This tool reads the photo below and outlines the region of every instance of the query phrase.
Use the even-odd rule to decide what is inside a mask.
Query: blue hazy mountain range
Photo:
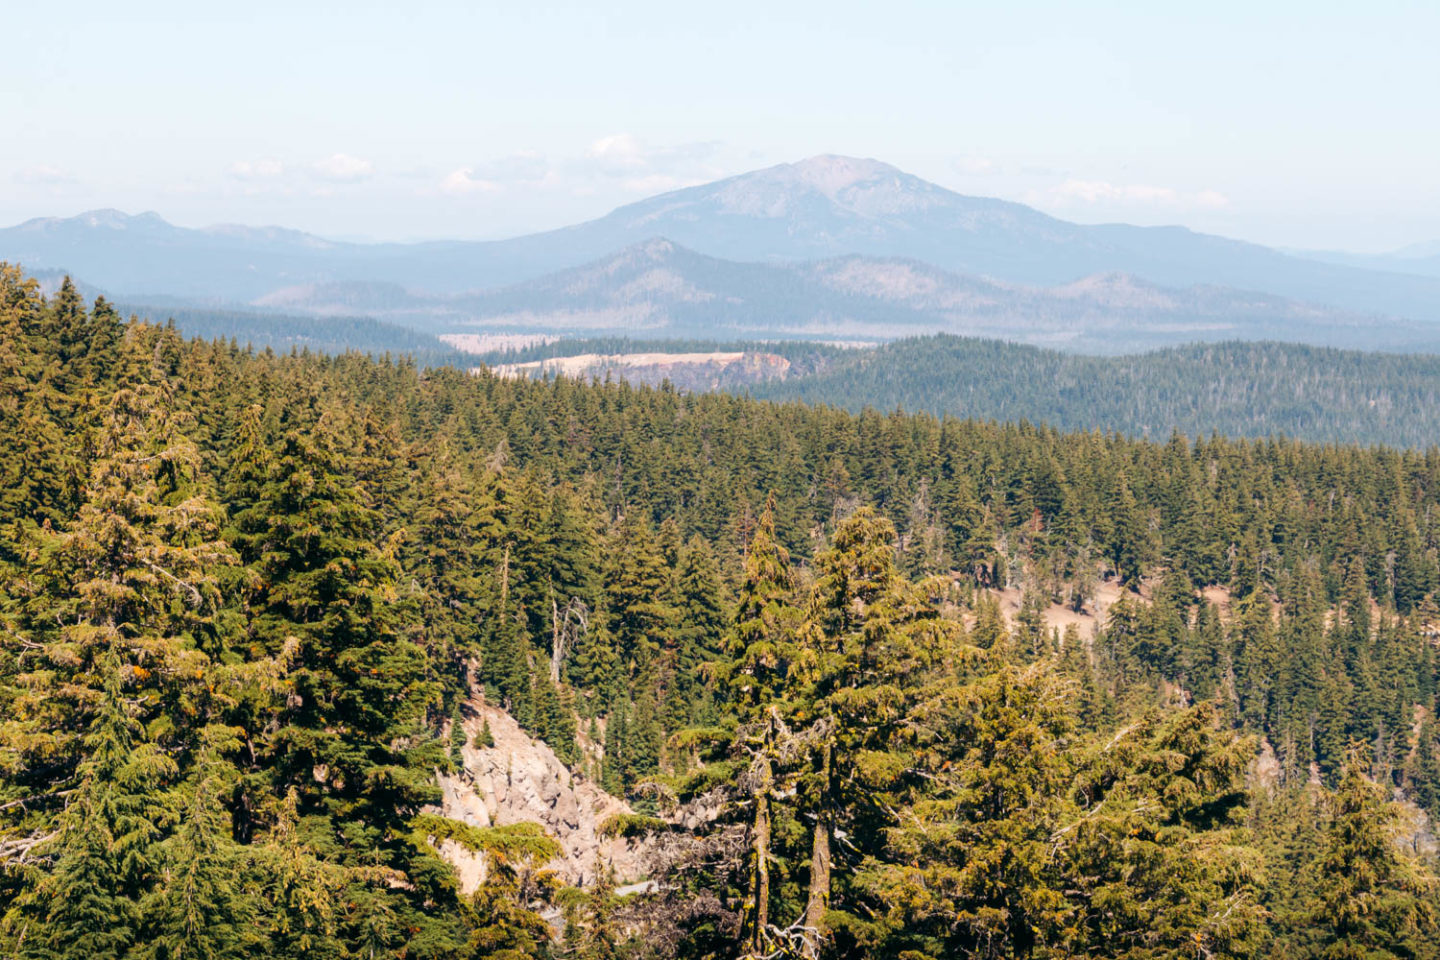
[[[66,219],[38,219],[0,231],[0,258],[38,269],[69,271],[113,295],[133,302],[256,306],[293,312],[380,315],[432,330],[503,321],[508,326],[545,326],[561,316],[586,329],[608,328],[608,316],[661,334],[724,331],[813,337],[944,329],[1082,346],[1106,331],[1150,330],[1164,341],[1261,336],[1317,342],[1430,349],[1429,323],[1440,322],[1440,277],[1306,257],[1175,227],[1073,224],[1019,204],[958,194],[876,161],[823,155],[649,198],[577,226],[500,241],[362,244],[331,241],[292,230],[230,226],[196,229],[173,226],[157,215],[97,211]],[[640,265],[635,275],[597,274],[608,263]],[[1025,318],[1035,330],[1003,333]]]
[[[1440,279],[1440,241],[1428,243],[1415,244],[1385,254],[1360,254],[1337,251],[1294,251],[1296,256],[1339,265],[1396,273],[1412,274]]]
[[[1440,325],[1392,319],[1312,305],[1277,296],[1206,285],[1170,289],[1123,273],[1094,274],[1072,283],[1047,287],[1005,283],[950,272],[914,259],[849,255],[819,260],[765,263],[741,262],[706,256],[662,238],[640,243],[596,261],[495,290],[443,297],[418,295],[391,284],[342,282],[289,287],[261,299],[260,306],[293,314],[340,316],[359,313],[437,333],[470,330],[681,338],[885,340],[939,332],[1048,345],[1091,353],[1112,353],[1195,340],[1264,339],[1395,350],[1440,350]]]

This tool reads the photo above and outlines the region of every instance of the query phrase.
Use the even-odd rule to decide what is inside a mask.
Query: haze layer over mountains
[[[35,271],[65,271],[124,303],[269,311],[317,317],[367,316],[436,334],[495,330],[676,336],[888,339],[936,331],[995,337],[1105,353],[1198,340],[1267,339],[1397,350],[1440,350],[1440,277],[1428,276],[1428,251],[1387,259],[1334,254],[1296,255],[1174,227],[1074,224],[1009,201],[963,196],[874,160],[820,156],[646,199],[574,227],[498,241],[361,244],[337,242],[286,229],[227,226],[188,230],[152,214],[95,211],[68,219],[38,219],[0,231],[0,257]]]

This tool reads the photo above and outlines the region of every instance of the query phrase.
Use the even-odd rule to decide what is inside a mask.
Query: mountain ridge
[[[643,329],[663,336],[752,338],[767,335],[806,339],[828,335],[880,339],[939,333],[998,338],[1094,353],[1114,353],[1199,339],[1286,339],[1355,347],[1440,348],[1440,328],[1387,321],[1257,292],[1202,285],[1167,287],[1120,272],[1097,274],[1061,287],[1035,287],[950,272],[918,260],[851,255],[797,263],[738,263],[708,256],[659,237],[594,262],[502,289],[449,300],[475,326],[515,329],[629,332]]]
[[[165,295],[246,304],[291,287],[359,281],[389,283],[433,297],[492,292],[591,262],[659,235],[709,257],[741,263],[793,263],[849,255],[912,259],[955,273],[1026,286],[1062,286],[1099,273],[1123,272],[1163,286],[1211,285],[1259,292],[1354,312],[1440,322],[1440,277],[1322,262],[1177,226],[1080,225],[1011,201],[963,195],[876,160],[825,155],[792,164],[781,164],[643,199],[581,224],[502,240],[363,244],[335,241],[282,227],[176,227],[152,212],[131,217],[109,209],[69,218],[40,218],[0,231],[0,257],[36,269],[66,269],[127,297]]]

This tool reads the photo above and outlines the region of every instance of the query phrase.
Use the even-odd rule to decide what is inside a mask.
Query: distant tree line
[[[1440,437],[1440,358],[1432,355],[1373,353],[1273,342],[1230,342],[1171,348],[1130,356],[1092,357],[988,340],[940,336],[901,340],[876,349],[843,352],[816,375],[755,385],[750,392],[758,397],[832,404],[859,413],[865,406],[1005,421],[1026,420],[1066,430],[1104,430],[1164,440],[1174,429],[1193,437],[1214,433],[1245,437],[1286,436],[1319,443],[1385,444],[1423,449]]]
[[[407,327],[358,316],[316,316],[217,308],[120,304],[115,308],[124,316],[135,316],[157,323],[172,322],[184,336],[207,340],[226,339],[241,346],[285,352],[296,350],[325,354],[355,352],[377,356],[408,356],[421,366],[449,365],[462,367],[472,362],[469,357],[431,335]]]

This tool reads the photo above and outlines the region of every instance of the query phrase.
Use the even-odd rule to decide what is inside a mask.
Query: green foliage
[[[818,354],[800,367],[801,376],[749,386],[751,394],[769,399],[831,404],[859,413],[865,407],[949,414],[1004,421],[1044,422],[1069,431],[1101,430],[1162,439],[1177,430],[1196,437],[1215,433],[1254,437],[1285,435],[1317,443],[1385,444],[1421,448],[1432,445],[1439,426],[1433,400],[1440,378],[1440,367],[1433,356],[1372,353],[1276,342],[1229,342],[1166,348],[1129,356],[1087,356],[998,341],[942,335],[904,339],[871,349]]]
[[[127,316],[135,315],[152,322],[172,324],[187,337],[207,340],[224,339],[258,350],[270,349],[284,354],[294,350],[312,354],[345,354],[355,352],[376,356],[409,356],[425,366],[445,365],[463,368],[474,362],[471,357],[452,348],[436,337],[411,328],[362,316],[314,316],[215,308],[160,306],[126,302],[118,309]]]
[[[113,654],[103,663],[105,689],[84,742],[85,757],[77,769],[78,783],[52,833],[41,845],[54,864],[30,889],[15,900],[5,918],[8,938],[19,956],[41,958],[73,956],[122,957],[140,942],[143,916],[140,901],[154,877],[156,845],[166,811],[157,790],[175,773],[175,763],[144,739],[139,725],[129,714],[121,694],[121,663]]]
[[[1434,877],[1425,875],[1412,860],[1397,849],[1393,839],[1398,813],[1377,786],[1364,777],[1361,751],[1351,750],[1338,786],[1331,800],[1324,844],[1315,863],[1312,881],[1319,901],[1313,914],[1325,960],[1373,960],[1377,958],[1433,956],[1440,925],[1437,921],[1437,886]]]
[[[616,814],[606,819],[600,826],[601,835],[611,837],[641,837],[651,833],[668,831],[674,828],[670,822],[660,818],[634,814]]]
[[[1440,454],[1172,436],[1165,444],[1037,427],[785,405],[615,385],[516,381],[362,357],[260,354],[121,319],[102,301],[87,309],[71,285],[47,300],[14,269],[0,271],[0,953],[31,958],[396,958],[696,956],[1433,956],[1433,867],[1404,855],[1394,792],[1436,813]],[[482,829],[436,816],[436,774],[463,760],[465,703],[484,694],[575,769],[635,804],[603,828],[606,839],[655,844],[657,889],[622,898],[602,863],[594,885],[563,898],[570,935],[557,944],[542,913],[557,905],[556,841],[527,823]],[[485,858],[485,881],[468,896],[439,852],[453,842]],[[483,718],[473,747],[496,745]],[[700,807],[673,811],[671,790]],[[1058,604],[1074,624],[1051,628]]]
[[[451,713],[449,731],[449,758],[452,770],[460,770],[463,766],[463,749],[467,744],[467,736],[464,726],[464,711],[461,703],[458,698]]]

